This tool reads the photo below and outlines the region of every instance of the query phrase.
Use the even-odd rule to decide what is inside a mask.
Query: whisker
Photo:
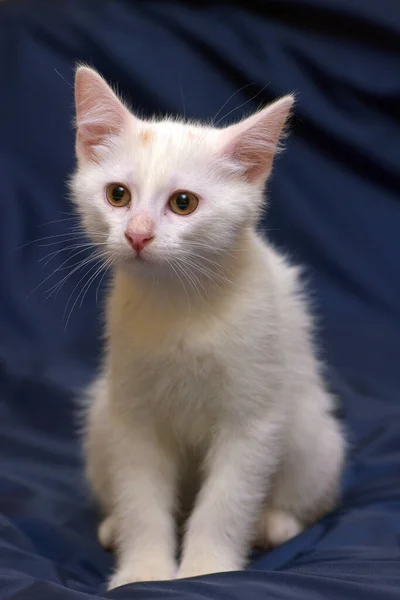
[[[179,84],[181,99],[182,101],[183,115],[186,120],[186,108],[184,96],[183,91],[182,82],[180,76],[178,76],[179,80]]]
[[[59,219],[54,220],[43,223],[38,224],[38,227],[45,227],[49,225],[50,225],[67,221],[72,220],[76,220],[78,219],[77,215],[73,215],[71,214],[70,216]]]
[[[191,275],[194,275],[195,270],[196,271],[203,275],[207,278],[213,280],[213,272],[204,268],[200,265],[194,261],[187,258],[186,256],[185,263],[185,267],[187,266],[191,267],[192,271],[191,270]]]
[[[180,259],[176,259],[176,265],[181,271],[194,289],[198,294],[201,298],[202,296],[198,287],[200,284],[206,296],[207,295],[204,287],[200,281],[195,275],[193,272],[186,269],[186,265],[184,261]]]
[[[110,257],[108,261],[105,262],[106,267],[102,276],[100,279],[96,289],[96,305],[98,302],[98,296],[101,285],[104,279],[104,278],[110,269],[114,262],[112,257]],[[153,288],[154,286],[154,273],[153,275]]]
[[[81,248],[89,249],[90,248],[95,248],[99,246],[107,246],[107,243],[96,244],[92,243],[84,243],[86,244],[81,244],[64,247],[58,250],[54,251],[39,259],[39,262],[47,261],[43,264],[43,268],[47,266],[51,261],[56,256],[61,253],[80,249]]]
[[[65,232],[67,233],[62,233],[43,237],[32,240],[13,249],[16,251],[29,246],[33,244],[37,244],[38,242],[45,241],[52,239],[58,238],[61,242],[64,238],[72,235],[76,235],[76,233],[74,232]],[[84,235],[83,232],[82,235]]]
[[[210,122],[214,124],[217,117],[225,107],[230,101],[232,99],[240,92],[254,84],[250,83],[244,85],[231,94],[229,97],[223,104],[214,116]]]
[[[190,273],[180,264],[175,262],[175,266],[177,269],[188,283],[189,284],[189,288],[193,289],[197,292],[196,282],[195,281],[192,277]],[[191,310],[191,305],[189,305],[189,306]]]
[[[181,284],[183,288],[188,301],[188,307],[190,313],[191,307],[190,302],[190,298],[183,280],[182,279],[179,272],[175,267],[172,262],[167,259],[167,262],[177,277]]]
[[[96,278],[103,270],[105,267],[105,263],[103,262],[98,268],[85,285],[82,289],[81,293],[82,295],[79,305],[81,308],[85,297],[89,290],[92,283]]]
[[[88,271],[84,273],[77,283],[74,287],[71,293],[64,309],[63,318],[67,315],[68,308],[75,292],[85,278],[91,276],[91,274],[99,268],[98,264],[96,261],[95,264],[90,266]],[[69,311],[65,327],[67,327],[72,312],[82,293],[82,289],[85,289],[86,284],[78,293],[74,302],[73,302],[71,310]]]
[[[48,296],[47,294],[46,301],[55,293],[55,298],[59,292],[62,287],[71,276],[82,268],[86,266],[92,262],[98,260],[103,256],[96,253],[93,253],[92,255],[74,265],[72,270],[60,281],[47,290]]]
[[[29,294],[25,297],[24,302],[33,294],[52,277],[54,276],[54,274],[61,270],[64,266],[66,264],[67,264],[70,259],[66,259],[62,264],[51,273],[42,281],[36,286],[34,288]],[[82,254],[83,251],[78,252]]]
[[[250,98],[245,101],[238,106],[231,110],[227,113],[218,119],[218,121],[212,123],[216,126],[224,119],[237,110],[238,110],[243,107],[250,102],[254,101],[259,95],[265,91],[269,84],[265,84],[259,91]]]
[[[216,284],[222,285],[222,283],[228,283],[237,287],[243,289],[243,286],[234,281],[230,280],[226,275],[221,268],[217,271],[210,269],[205,265],[196,261],[193,257],[186,256],[185,259],[187,265],[191,267],[195,271],[197,271],[212,281]],[[199,259],[203,260],[202,255]]]
[[[64,269],[66,264],[67,266],[69,262],[78,256],[82,254],[87,251],[87,247],[85,246],[76,252],[71,256],[66,259],[59,268],[58,268],[53,272],[57,272],[57,271],[62,269],[63,267]],[[43,265],[44,268],[47,265]]]
[[[50,242],[43,244],[38,244],[38,247],[43,248],[59,245],[65,242],[69,242],[78,241],[82,240],[82,243],[87,237],[81,234],[71,234],[70,237],[52,242]]]
[[[49,262],[55,257],[61,253],[68,252],[70,253],[76,250],[84,248],[95,248],[96,245],[88,243],[84,243],[80,244],[75,244],[65,247],[60,248],[49,253],[40,258],[38,262],[43,264],[43,268],[46,267]]]

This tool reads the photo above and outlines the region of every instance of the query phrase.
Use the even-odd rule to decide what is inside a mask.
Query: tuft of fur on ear
[[[237,171],[245,176],[250,183],[265,183],[271,171],[274,156],[279,150],[279,144],[285,124],[288,118],[294,102],[294,95],[287,95],[266,107],[257,113],[223,130],[223,145],[222,156],[228,159]]]
[[[102,151],[108,146],[111,139],[122,132],[130,115],[128,110],[119,99],[115,93],[97,71],[85,66],[79,66],[76,72],[75,84],[76,126],[77,126],[76,149],[78,160],[83,161],[91,160],[96,162],[100,159]]]

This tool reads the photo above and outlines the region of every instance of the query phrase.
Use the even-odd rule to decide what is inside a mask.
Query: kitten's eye
[[[171,210],[175,213],[179,215],[188,215],[195,211],[199,203],[199,199],[193,193],[187,192],[179,192],[172,195],[169,200],[169,206]]]
[[[113,206],[118,207],[123,207],[130,203],[131,198],[131,194],[129,190],[125,186],[115,183],[108,186],[106,192],[107,199],[109,203]]]

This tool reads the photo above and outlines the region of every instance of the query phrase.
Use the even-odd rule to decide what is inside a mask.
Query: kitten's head
[[[263,187],[269,175],[282,130],[293,102],[293,96],[287,96],[237,124],[223,128],[180,122],[172,120],[142,121],[128,110],[98,73],[86,67],[77,69],[75,86],[77,131],[76,146],[78,168],[72,183],[74,199],[88,234],[117,263],[151,271],[156,268],[174,273],[183,264],[205,270],[234,249],[242,232],[255,226],[263,205]]]

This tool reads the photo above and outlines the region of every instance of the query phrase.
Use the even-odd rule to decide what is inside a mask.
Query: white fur
[[[243,568],[252,542],[268,547],[284,542],[332,508],[336,499],[344,451],[342,431],[331,413],[334,401],[324,388],[311,340],[311,322],[298,282],[298,271],[256,234],[255,226],[263,206],[263,188],[284,121],[292,102],[290,97],[265,109],[244,123],[223,130],[171,121],[144,123],[129,113],[114,95],[115,111],[126,111],[120,131],[109,133],[110,91],[95,72],[81,67],[76,78],[88,95],[95,80],[97,109],[87,113],[77,105],[77,123],[87,123],[91,112],[101,124],[102,85],[104,89],[104,131],[95,146],[103,150],[91,157],[83,132],[77,146],[79,166],[72,185],[76,204],[89,234],[114,261],[114,275],[106,312],[107,347],[103,370],[91,388],[85,442],[88,477],[106,518],[98,533],[102,544],[116,547],[118,563],[110,588],[134,581],[178,578]],[[123,235],[130,221],[140,214],[152,219],[155,237],[138,259]],[[200,197],[198,209],[186,218],[172,213],[166,203],[175,190],[189,190]],[[114,181],[129,186],[133,199],[127,208],[115,208],[106,203],[105,187]],[[177,527],[189,515],[183,533],[181,560],[177,563]]]

